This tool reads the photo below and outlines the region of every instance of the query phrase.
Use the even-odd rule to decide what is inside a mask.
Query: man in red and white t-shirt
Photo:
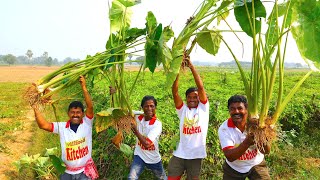
[[[199,179],[202,159],[206,157],[206,139],[208,127],[209,117],[209,103],[204,88],[203,83],[200,77],[192,64],[189,59],[186,59],[187,65],[190,69],[193,75],[197,88],[189,88],[186,92],[186,98],[187,104],[184,104],[181,98],[178,93],[178,85],[179,75],[177,76],[175,81],[172,87],[172,92],[177,113],[180,120],[179,128],[180,130],[180,139],[177,148],[173,153],[173,157],[170,159],[168,167],[168,180],[179,180],[186,170],[187,179]]]
[[[230,118],[223,123],[219,128],[218,132],[221,146],[225,156],[226,156],[226,160],[223,166],[223,179],[227,180],[232,179],[243,179],[243,180],[247,178],[252,179],[270,179],[269,173],[264,158],[264,154],[268,154],[270,151],[270,146],[265,146],[263,150],[259,150],[254,143],[254,137],[246,133],[246,125],[248,116],[248,112],[247,108],[248,106],[246,97],[241,95],[235,95],[230,97],[228,101],[228,107],[230,115]]]
[[[130,180],[137,180],[145,167],[151,170],[158,179],[165,180],[167,179],[162,163],[161,158],[159,151],[159,145],[158,143],[160,135],[162,131],[162,123],[157,119],[155,114],[157,103],[156,99],[152,96],[144,96],[141,103],[141,107],[143,110],[143,114],[135,115],[136,122],[132,124],[132,130],[137,138],[137,142],[135,148],[133,161],[131,165],[130,172],[128,178]]]
[[[92,149],[92,126],[94,113],[93,112],[93,104],[87,89],[85,79],[82,75],[79,80],[82,88],[87,108],[85,113],[83,104],[79,101],[73,101],[69,106],[68,111],[68,115],[70,119],[66,122],[55,122],[51,123],[45,120],[44,116],[41,113],[36,104],[32,105],[35,115],[38,126],[42,129],[51,132],[59,134],[60,138],[60,142],[62,151],[62,159],[66,166],[66,172],[60,176],[61,180],[81,179],[82,180],[90,179],[94,179],[98,178],[98,173],[93,161],[91,157]]]

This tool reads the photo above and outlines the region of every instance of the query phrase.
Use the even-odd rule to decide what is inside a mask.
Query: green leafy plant
[[[249,120],[248,127],[248,131],[255,134],[255,141],[258,146],[261,147],[273,140],[275,136],[275,132],[273,128],[287,104],[303,83],[311,74],[314,70],[319,71],[314,67],[302,77],[291,90],[288,94],[284,95],[283,89],[285,80],[284,75],[284,61],[287,51],[286,47],[289,33],[291,29],[294,33],[297,44],[303,57],[313,61],[318,62],[317,51],[313,51],[313,45],[317,47],[319,42],[311,41],[315,44],[308,44],[309,39],[318,38],[314,33],[310,33],[306,27],[312,24],[311,29],[316,29],[320,27],[317,19],[313,18],[318,12],[306,10],[311,6],[318,10],[320,6],[318,1],[314,0],[310,1],[299,0],[293,1],[287,0],[280,4],[277,0],[273,1],[274,5],[272,10],[268,18],[264,2],[259,0],[245,1],[237,0],[235,4],[234,13],[237,21],[244,32],[252,38],[252,61],[251,72],[248,74],[244,71],[238,59],[226,41],[222,37],[222,40],[228,48],[235,60],[240,71],[245,90],[245,93],[248,99]],[[275,112],[270,116],[269,109],[274,95],[276,99]],[[277,85],[278,86],[277,93],[274,93],[276,76],[279,78]],[[266,32],[263,31],[262,24],[268,28]],[[267,23],[263,24],[262,18],[267,18]],[[311,61],[306,60],[312,67]],[[303,6],[305,8],[299,9]],[[297,23],[300,25],[295,25]]]
[[[38,178],[41,179],[48,179],[57,178],[58,175],[64,173],[65,169],[65,165],[62,161],[57,155],[59,153],[57,147],[49,149],[47,149],[45,155],[41,156],[40,154],[30,155],[26,154],[22,156],[19,160],[14,163],[20,173],[23,169],[29,168],[33,169],[36,173]],[[54,168],[56,168],[56,171],[54,171]]]

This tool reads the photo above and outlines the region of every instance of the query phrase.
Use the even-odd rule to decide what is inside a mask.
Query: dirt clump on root
[[[127,133],[128,135],[131,131],[131,123],[135,123],[135,121],[133,117],[129,115],[125,115],[125,116],[120,117],[117,121],[114,126],[117,132],[117,133],[111,140],[114,145],[119,149],[121,144],[123,141],[123,132]]]
[[[32,83],[32,85],[28,86],[23,95],[23,99],[27,102],[28,102],[31,107],[35,106],[41,109],[47,104],[50,104],[52,101],[52,96],[44,97],[43,96],[51,92],[51,90],[47,88],[48,89],[45,89],[43,93],[39,92],[39,91],[37,88],[36,84]]]
[[[247,130],[248,134],[253,134],[254,138],[254,141],[259,150],[264,150],[264,146],[269,145],[274,141],[276,140],[277,134],[275,125],[270,124],[271,118],[267,118],[265,121],[265,126],[263,127],[259,127],[259,124],[258,119],[250,119],[247,125]]]

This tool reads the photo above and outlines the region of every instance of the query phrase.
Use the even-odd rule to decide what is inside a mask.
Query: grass
[[[10,132],[17,130],[21,130],[23,121],[23,116],[20,116],[26,113],[28,109],[27,110],[26,104],[22,99],[22,89],[27,85],[24,83],[0,83],[1,94],[0,95],[0,110],[1,108],[0,115],[0,139],[2,139],[10,137]],[[9,119],[14,119],[14,121],[10,122],[12,121]],[[4,145],[1,146],[5,147]]]
[[[272,153],[266,158],[272,179],[320,179],[319,164],[320,153],[319,148],[320,137],[319,122],[315,122],[318,116],[313,116],[311,124],[305,128],[310,132],[304,133],[294,132],[295,136],[286,131],[287,136],[282,141],[278,141],[272,148]],[[208,149],[208,156],[204,161],[202,172],[202,179],[218,179],[222,177],[221,168],[221,152],[217,139],[216,130],[222,120],[227,118],[228,114],[226,108],[226,100],[230,95],[243,92],[242,84],[240,81],[238,72],[228,69],[219,69],[219,70],[203,68],[199,70],[204,82],[209,98],[211,107],[210,118],[210,124],[207,141]],[[147,73],[137,82],[137,86],[131,100],[134,109],[138,109],[140,101],[143,95],[150,94],[154,95],[158,101],[157,115],[163,123],[163,134],[160,141],[160,146],[165,168],[169,159],[172,155],[172,149],[170,145],[172,134],[177,128],[177,123],[170,90],[165,92],[163,88],[164,82],[162,72],[153,74]],[[9,153],[8,145],[2,140],[10,138],[10,133],[16,130],[21,130],[25,116],[30,109],[21,97],[23,90],[27,84],[23,83],[0,83],[0,87],[2,91],[0,95],[0,152]],[[113,177],[126,176],[130,163],[127,159],[122,157],[122,154],[110,146],[109,140],[113,137],[106,133],[106,137],[99,139],[93,139],[93,153],[96,157],[105,156],[105,166],[109,168],[106,172],[106,176]],[[31,125],[33,134],[30,147],[22,151],[31,155],[39,153],[43,154],[46,148],[58,147],[60,149],[59,139],[58,135],[49,133],[38,128],[35,122]],[[313,89],[319,89],[319,83],[316,83],[320,75],[313,75],[302,87],[296,95],[291,104],[301,104],[310,102],[310,99],[315,95],[315,105],[319,104],[319,92]],[[100,93],[99,85],[90,91],[95,103],[95,107],[100,109],[109,107],[107,92]],[[73,99],[67,99],[61,102],[57,108],[59,121],[66,121],[66,105]],[[35,174],[30,170],[26,170],[19,175],[11,175],[11,179],[35,179]],[[181,80],[181,84],[180,93],[183,98],[183,90],[190,86],[191,79],[187,73]],[[46,118],[51,121],[55,121],[55,118],[52,107],[47,107],[44,113]],[[293,87],[294,83],[297,78],[294,72],[290,72],[287,82],[286,87]],[[288,108],[287,114],[293,114],[297,112],[303,112],[304,106],[292,106],[292,109]],[[148,171],[143,173],[141,179],[147,179],[153,176]],[[299,116],[296,120],[288,116],[288,121],[299,121]],[[130,141],[131,136],[125,141],[134,144],[134,139]],[[315,128],[311,128],[313,124],[317,124]],[[310,116],[303,116],[302,117],[307,118]],[[111,149],[108,153],[106,149]],[[293,77],[293,81],[289,80]]]
[[[23,100],[22,96],[26,87],[29,85],[26,83],[2,82],[0,85],[1,92],[0,97],[0,153],[11,155],[15,157],[9,147],[9,142],[15,142],[19,138],[14,135],[15,132],[25,130],[23,125],[26,120],[27,113],[31,110],[27,103]],[[44,153],[47,148],[58,146],[59,148],[59,140],[58,136],[44,131],[38,128],[36,122],[33,122],[31,129],[32,134],[31,145],[26,149],[21,149],[21,152],[26,153],[32,155],[39,153]],[[15,172],[9,173],[5,173],[9,179],[35,179],[35,174],[31,169],[27,169],[20,173],[20,174]],[[48,108],[46,114],[50,119],[52,115]],[[15,161],[19,159],[12,159]]]

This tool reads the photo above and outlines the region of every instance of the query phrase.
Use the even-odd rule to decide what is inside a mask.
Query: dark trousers
[[[60,176],[60,180],[90,180],[90,178],[89,178],[82,172],[83,173],[75,174],[71,174],[65,173],[61,175]]]
[[[225,162],[224,161],[223,168],[223,180],[244,180],[247,178],[249,178],[251,180],[271,180],[266,163],[264,159],[261,163],[251,168],[249,172],[245,173],[241,173],[233,169]]]

